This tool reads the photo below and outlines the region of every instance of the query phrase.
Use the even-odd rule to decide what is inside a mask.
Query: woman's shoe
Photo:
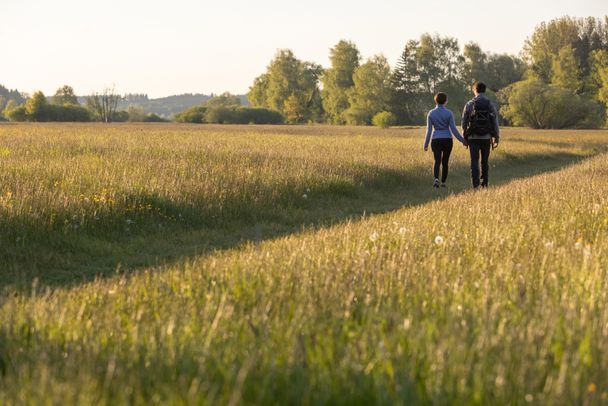
[[[433,187],[435,188],[439,188],[439,186],[440,184],[438,179],[435,179],[434,182]]]

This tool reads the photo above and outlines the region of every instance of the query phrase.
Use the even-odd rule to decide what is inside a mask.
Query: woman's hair
[[[440,92],[435,95],[434,99],[437,105],[444,105],[447,101],[447,94],[443,93],[444,92]]]

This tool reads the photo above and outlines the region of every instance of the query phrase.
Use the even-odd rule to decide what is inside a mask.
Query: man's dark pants
[[[479,139],[468,139],[471,162],[471,175],[473,187],[477,188],[481,185],[483,187],[487,187],[488,183],[489,165],[489,157],[491,149],[491,140]],[[481,157],[481,180],[480,177],[480,170],[479,163]]]

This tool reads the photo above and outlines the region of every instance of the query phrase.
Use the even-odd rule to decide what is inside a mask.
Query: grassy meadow
[[[422,152],[423,130],[325,126],[97,125],[9,124],[0,128],[0,404],[579,404],[608,404],[608,131],[540,131],[505,129],[500,147],[492,154],[489,190],[470,191],[467,149],[455,144],[447,190],[432,189],[431,154]]]

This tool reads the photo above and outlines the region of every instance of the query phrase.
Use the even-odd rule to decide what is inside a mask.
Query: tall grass
[[[326,403],[549,404],[600,403],[608,401],[608,345],[607,280],[608,218],[606,133],[506,131],[503,144],[493,156],[492,189],[474,194],[468,187],[466,149],[455,150],[449,192],[436,192],[429,185],[430,156],[421,153],[421,131],[307,127],[85,126],[34,126],[0,126],[3,155],[0,162],[2,260],[6,265],[0,311],[0,403],[114,404],[119,403]],[[83,279],[119,263],[128,271],[84,283]],[[133,247],[152,253],[157,249],[158,266],[139,259]],[[256,228],[268,233],[255,239]],[[190,250],[174,244],[193,244]]]

